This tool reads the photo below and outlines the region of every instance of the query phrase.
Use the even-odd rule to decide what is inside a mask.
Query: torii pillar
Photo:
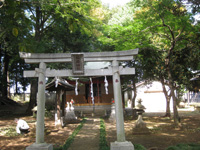
[[[37,113],[36,134],[36,142],[33,144],[27,147],[26,150],[53,150],[53,146],[52,144],[48,144],[44,142],[44,129],[45,123],[44,125],[45,108],[45,98],[46,100],[45,93],[45,80],[46,64],[44,62],[40,62],[39,67],[39,69],[36,69],[37,74],[39,74],[38,82],[38,86],[37,103]]]
[[[112,65],[113,81],[114,99],[115,103],[115,107],[116,121],[117,137],[117,141],[111,143],[111,150],[134,150],[134,147],[132,143],[125,140],[124,122],[123,110],[122,103],[121,86],[120,76],[119,67],[119,62],[115,60],[113,62],[112,60]]]

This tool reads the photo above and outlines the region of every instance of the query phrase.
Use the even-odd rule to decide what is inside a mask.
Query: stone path
[[[100,126],[100,119],[98,118],[87,118],[87,120],[82,128],[76,136],[74,140],[69,149],[70,150],[99,150]]]

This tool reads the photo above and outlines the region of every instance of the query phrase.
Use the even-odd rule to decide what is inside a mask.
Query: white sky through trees
[[[115,7],[119,5],[123,5],[130,1],[131,0],[101,0],[103,4],[107,5],[108,4],[110,9],[113,9],[111,8]]]

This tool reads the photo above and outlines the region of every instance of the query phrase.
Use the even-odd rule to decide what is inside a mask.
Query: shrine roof
[[[67,82],[67,81],[61,78],[56,78],[58,79],[54,78],[50,83],[46,84],[46,90],[51,91],[56,91],[60,90],[71,91],[75,89],[75,87]]]

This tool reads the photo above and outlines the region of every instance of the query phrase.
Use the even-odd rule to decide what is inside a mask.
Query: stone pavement
[[[100,130],[100,119],[98,118],[88,117],[86,122],[85,122],[83,127],[82,128],[76,136],[72,144],[70,145],[69,150],[99,150],[99,146]]]

